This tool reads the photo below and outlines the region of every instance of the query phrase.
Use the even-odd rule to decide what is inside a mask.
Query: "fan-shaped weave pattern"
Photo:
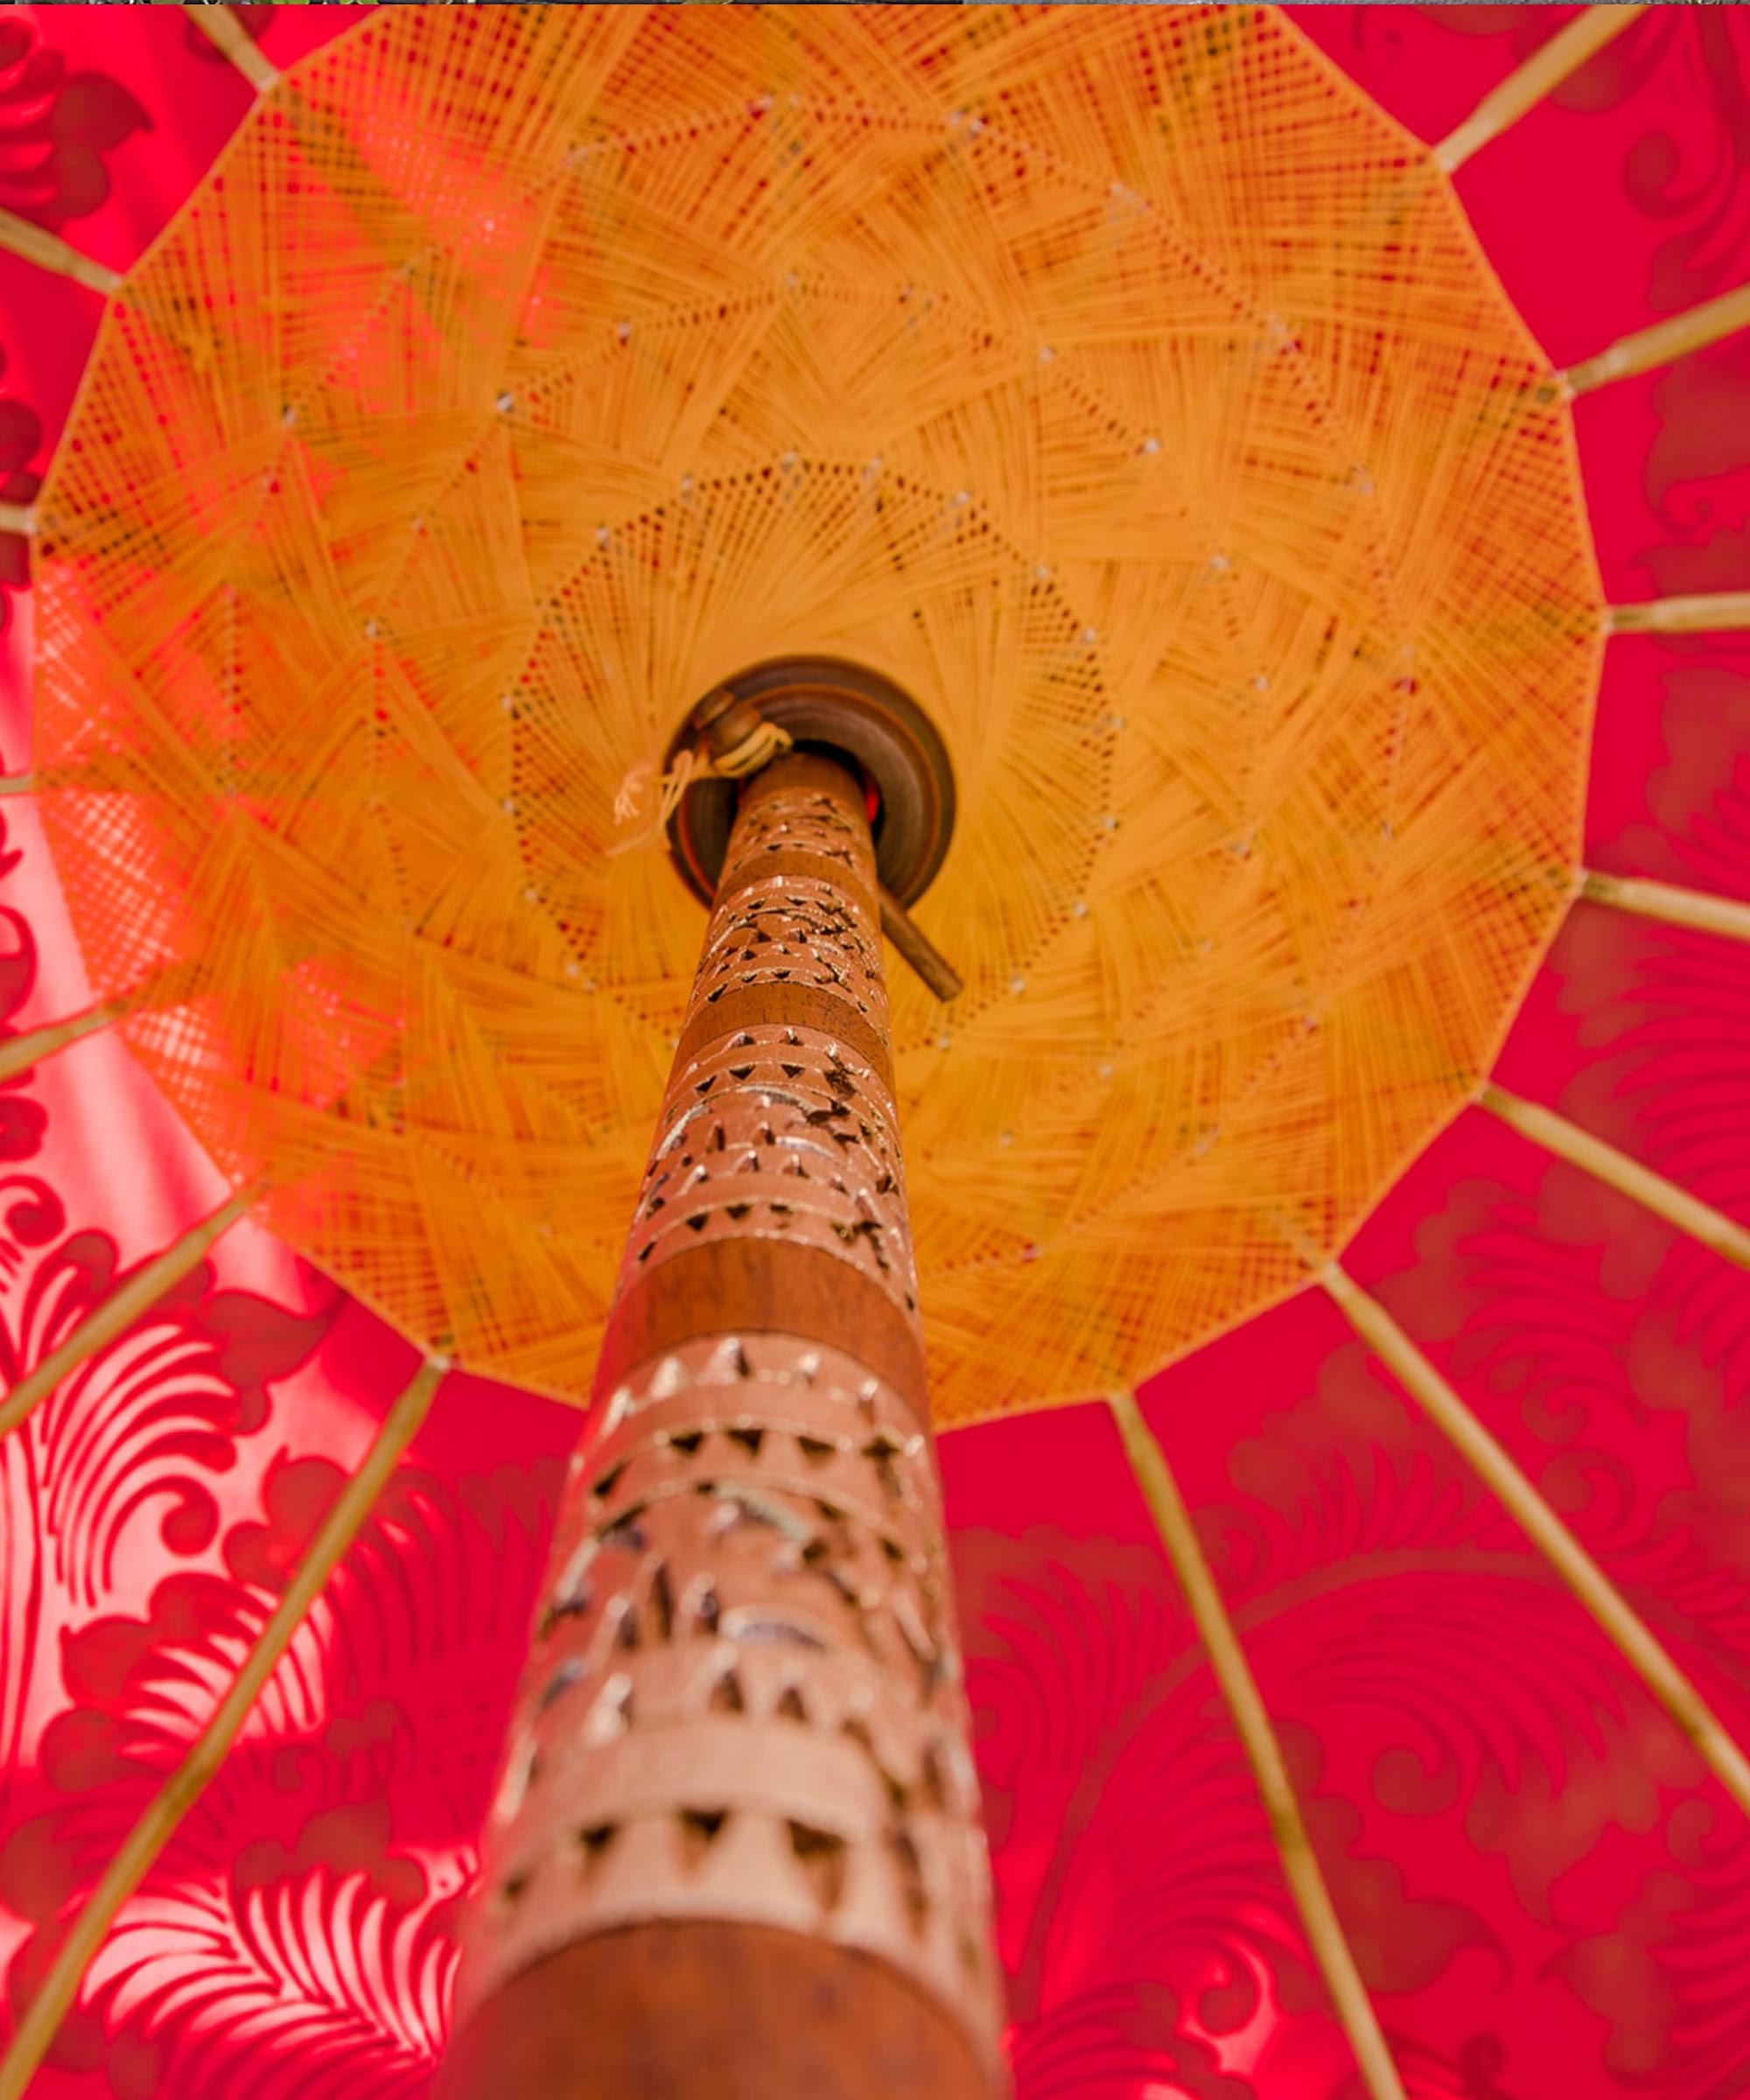
[[[951,1010],[895,972],[902,1112],[940,1412],[951,1420],[1134,1377],[1294,1283],[1285,1221],[1333,1246],[1475,1082],[1567,893],[1601,624],[1564,404],[1426,157],[1279,19],[1252,9],[382,10],[278,84],[116,301],[42,504],[38,779],[89,962],[105,992],[151,987],[125,1025],[135,1047],[231,1172],[268,1175],[277,1228],[424,1342],[550,1390],[584,1388],[704,917],[657,852],[611,855],[614,788],[718,679],[788,650],[854,657],[899,680],[941,726],[959,780],[959,831],[920,917],[969,984]]]

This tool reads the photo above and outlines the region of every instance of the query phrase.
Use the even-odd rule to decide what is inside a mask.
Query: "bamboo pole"
[[[875,848],[861,779],[829,755],[790,752],[754,773],[740,795],[597,1365],[594,1410],[559,1509],[556,1548],[464,1936],[454,2027],[435,2091],[444,2100],[528,2095],[759,2093],[774,2100],[996,2100],[1003,2090],[998,1984],[949,1591],[895,1100]]]
[[[0,249],[10,251],[46,272],[66,276],[107,296],[117,290],[122,281],[121,274],[80,253],[60,237],[7,210],[0,209]]]
[[[37,529],[34,508],[27,505],[0,500],[0,533],[33,536]]]
[[[1587,900],[1670,924],[1750,942],[1750,902],[1641,878],[1621,878],[1583,871],[1579,894]]]
[[[13,1432],[62,1381],[144,1314],[175,1284],[197,1266],[217,1239],[250,1208],[262,1191],[253,1186],[237,1192],[216,1210],[188,1228],[169,1248],[144,1265],[87,1314],[64,1342],[52,1351],[0,1399],[0,1439]]]
[[[1750,284],[1746,284],[1690,309],[1620,339],[1560,374],[1572,395],[1583,394],[1625,376],[1667,364],[1750,326]]]
[[[1533,1143],[1631,1199],[1741,1269],[1750,1270],[1750,1229],[1553,1110],[1513,1094],[1491,1082],[1482,1088],[1478,1102]]]
[[[1741,1810],[1750,1815],[1750,1760],[1716,1717],[1697,1688],[1507,1452],[1382,1306],[1335,1262],[1321,1269],[1317,1278],[1361,1339],[1442,1431],[1694,1746],[1707,1768]]]
[[[331,1572],[362,1528],[403,1450],[422,1423],[447,1364],[430,1357],[394,1403],[362,1464],[347,1480],[246,1661],[198,1739],[130,1833],[76,1919],[0,2063],[0,2100],[23,2100],[97,1950],[124,1903],[136,1892],[184,1816],[215,1774],[246,1718]]]
[[[1264,1802],[1272,1835],[1308,1941],[1372,2100],[1404,2100],[1404,2090],[1318,1864],[1274,1730],[1166,1458],[1130,1391],[1122,1390],[1107,1396],[1132,1471],[1171,1561]]]
[[[278,71],[242,27],[231,6],[209,1],[207,4],[188,4],[183,10],[261,94],[270,91],[280,77]]]
[[[1613,606],[1608,609],[1611,630],[1617,634],[1649,633],[1726,632],[1750,627],[1750,591],[1675,596],[1645,602]]]

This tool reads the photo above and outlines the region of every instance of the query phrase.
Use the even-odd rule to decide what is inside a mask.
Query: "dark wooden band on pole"
[[[860,785],[829,759],[781,758],[749,783],[734,829],[604,1343],[592,1423],[572,1469],[472,1913],[442,2100],[540,2093],[544,2100],[854,2100],[901,2093],[984,2100],[1004,2090],[988,1881],[952,1615],[892,1082],[873,853]]]

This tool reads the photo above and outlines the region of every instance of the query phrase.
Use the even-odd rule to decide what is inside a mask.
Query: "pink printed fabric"
[[[1724,2100],[1750,2089],[1750,1830],[1615,1653],[1321,1296],[1308,1293],[1164,1374],[1144,1390],[1281,1734],[1335,1902],[1415,2100]],[[454,1378],[224,1764],[103,1947],[33,2094],[44,2100],[411,2100],[426,2092],[447,2019],[454,1936],[575,1415]],[[1090,1404],[950,1434],[942,1440],[1022,2100],[1354,2100],[1358,2077],[1298,1927],[1245,1765],[1104,1410]],[[198,1732],[413,1362],[406,1343],[247,1223],[186,1283],[0,1445],[0,1951],[9,2022],[124,1831]],[[1750,1733],[1750,1279],[1479,1113],[1460,1119],[1404,1179],[1354,1243],[1349,1264],[1503,1441],[1740,1736]],[[1559,362],[1750,278],[1750,12],[1726,6],[1654,8],[1457,178],[1480,238],[1528,322]],[[1750,1223],[1750,978],[1730,943],[1580,906],[1529,993],[1498,1074]],[[54,7],[0,10],[0,203],[122,269],[158,233],[249,105],[249,88],[180,10]],[[86,1308],[226,1193],[123,1051],[96,1036],[0,1088],[0,1376],[9,1384],[64,1337]],[[1589,864],[1750,899],[1750,637],[1611,642],[1588,805]],[[1585,474],[1606,587],[1618,598],[1750,587],[1750,335],[1580,402]],[[1340,66],[1422,138],[1438,139],[1573,10],[1320,5],[1287,11]],[[0,502],[28,502],[64,421],[102,309],[96,295],[0,254]],[[15,1033],[83,1002],[80,963],[28,797],[0,803],[0,1028]],[[0,770],[28,768],[31,611],[23,541],[0,536]],[[280,66],[359,18],[355,9],[255,6],[234,10]]]

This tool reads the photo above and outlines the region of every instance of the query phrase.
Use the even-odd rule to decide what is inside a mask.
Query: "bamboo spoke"
[[[1750,627],[1750,591],[1677,596],[1641,603],[1614,606],[1608,609],[1611,628],[1615,633],[1724,632]]]
[[[1149,1429],[1132,1393],[1119,1390],[1108,1398],[1136,1479],[1173,1567],[1262,1796],[1284,1870],[1308,1939],[1372,2100],[1404,2100],[1404,2090],[1320,1872],[1272,1726],[1162,1449]]]
[[[34,792],[36,783],[34,776],[31,774],[0,775],[0,797],[25,794]]]
[[[1479,1102],[1532,1142],[1639,1203],[1680,1230],[1741,1268],[1750,1271],[1750,1229],[1558,1113],[1489,1083],[1480,1093]]]
[[[250,1208],[262,1194],[258,1186],[241,1190],[206,1218],[199,1222],[94,1307],[57,1348],[52,1351],[0,1399],[0,1439],[11,1432],[67,1376],[122,1333],[200,1262],[214,1242]]]
[[[424,1419],[446,1364],[429,1358],[393,1404],[361,1466],[347,1480],[244,1664],[192,1748],[130,1831],[74,1922],[0,2064],[0,2100],[20,2100],[46,2054],[89,1964],[122,1907],[136,1890],[184,1816],[216,1773],[251,1708],[338,1561],[360,1530],[400,1456]]]
[[[243,29],[232,7],[224,4],[189,4],[183,10],[260,94],[268,92],[280,77],[277,70]]]
[[[33,536],[36,530],[35,513],[32,506],[0,500],[0,533]]]
[[[0,209],[0,249],[6,249],[47,272],[65,276],[105,295],[115,291],[122,282],[121,274],[80,253],[60,237],[7,210]]]
[[[1746,1813],[1750,1815],[1750,1760],[1721,1725],[1696,1687],[1500,1443],[1388,1313],[1336,1263],[1321,1270],[1318,1278],[1366,1344],[1452,1442],[1696,1748],[1709,1770]]]
[[[1562,375],[1572,394],[1583,394],[1620,378],[1664,365],[1750,326],[1750,284],[1746,284],[1693,308],[1623,338],[1596,354],[1576,364]]]
[[[66,1046],[110,1026],[117,1016],[113,1004],[102,1001],[74,1015],[0,1041],[0,1082],[10,1080]]]
[[[0,1082],[10,1079],[66,1046],[151,1006],[173,1004],[199,976],[198,968],[185,962],[162,967],[128,991],[101,1000],[77,1013],[8,1039],[0,1039]]]
[[[1435,163],[1450,174],[1514,123],[1645,11],[1640,5],[1590,5],[1561,29],[1483,99],[1474,112],[1433,149]]]
[[[1586,900],[1638,915],[1740,941],[1750,942],[1750,902],[1642,878],[1620,878],[1585,871],[1579,893]]]

